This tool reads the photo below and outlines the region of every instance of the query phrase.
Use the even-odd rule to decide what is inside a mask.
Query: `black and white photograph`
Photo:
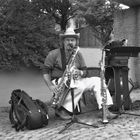
[[[0,140],[140,140],[140,0],[0,0]]]

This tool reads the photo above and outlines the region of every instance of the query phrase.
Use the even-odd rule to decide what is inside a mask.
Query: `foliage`
[[[26,0],[9,0],[6,4],[1,7],[0,18],[0,67],[1,70],[12,70],[19,69],[21,65],[29,66],[42,67],[44,62],[44,59],[49,50],[55,48],[53,47],[57,47],[55,42],[58,42],[58,36],[55,31],[54,28],[55,23],[53,18],[48,14],[45,14],[41,12],[37,9],[35,5]]]
[[[82,21],[87,22],[85,23],[89,25],[94,29],[92,30],[97,32],[96,37],[101,40],[102,44],[104,45],[109,39],[110,34],[113,29],[114,16],[114,12],[119,9],[119,5],[111,0],[79,0],[77,4],[78,4],[79,9],[77,13],[78,13],[78,17],[80,17]]]
[[[33,0],[31,1],[35,4],[33,5],[37,5],[39,9],[42,9],[40,10],[47,12],[45,13],[50,13],[52,17],[54,17],[56,23],[60,25],[62,31],[66,31],[65,30],[67,26],[68,22],[69,19],[75,16],[76,6],[75,6],[71,3],[74,1],[66,0]]]
[[[41,68],[43,65],[45,57],[50,50],[59,47],[59,39],[58,34],[55,30],[56,23],[60,25],[61,31],[65,31],[67,25],[70,18],[75,17],[79,25],[80,24],[87,24],[94,28],[92,29],[97,31],[97,37],[102,40],[103,45],[109,39],[109,35],[112,30],[113,20],[113,15],[114,11],[118,8],[111,0],[109,4],[105,4],[105,0],[97,0],[99,1],[91,0],[0,0],[0,61],[0,70],[13,70],[18,69],[22,66],[30,67],[31,66]]]

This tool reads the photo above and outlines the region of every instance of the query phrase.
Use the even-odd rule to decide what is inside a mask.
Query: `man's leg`
[[[102,89],[101,84],[101,78],[99,77],[89,77],[91,78],[87,78],[83,79],[84,85],[86,87],[85,90],[92,90],[90,91],[94,93],[92,94],[96,94],[95,95],[97,102],[99,110],[103,109],[102,108],[103,100],[103,96],[101,92],[101,87]],[[113,105],[112,97],[111,96],[108,89],[107,88],[106,83],[105,85],[105,81],[103,81],[104,85],[104,87],[106,90],[106,107],[107,107],[106,111],[108,119],[112,119],[117,117],[119,115],[114,114],[110,112],[109,113],[108,107],[112,105]]]
[[[68,112],[72,112],[73,110],[72,106],[72,102],[71,91],[69,91],[62,106],[61,108],[60,106],[60,108],[56,110],[56,116],[57,114],[60,118],[65,119],[69,119],[70,117]],[[76,87],[74,89],[74,105],[75,105],[74,107],[75,109],[78,104],[78,100],[79,101],[85,88],[84,85],[84,83],[79,81],[77,82],[76,83]],[[60,80],[59,78],[58,82],[58,84]],[[54,80],[53,83],[55,84]]]
[[[102,99],[101,90],[101,81],[100,77],[92,77],[88,78],[84,78],[77,81],[76,82],[76,88],[74,88],[74,102],[75,108],[76,106],[78,103],[78,102],[80,99],[84,91],[89,90],[94,93],[98,104],[99,109],[103,108],[102,107],[102,103],[103,103]],[[64,102],[63,107],[70,112],[72,112],[72,104],[71,93],[69,92]],[[113,102],[110,94],[108,90],[106,89],[107,99],[106,100],[106,105],[108,106],[113,105]],[[110,114],[111,118],[115,117],[114,115]],[[106,87],[105,82],[104,83],[105,89]]]
[[[101,78],[99,77],[92,77],[88,79],[87,78],[87,82],[85,82],[89,84],[86,86],[93,89],[93,91],[95,95],[98,105],[100,111],[102,109],[103,99],[102,101],[103,97],[103,96],[101,92],[101,87],[102,89],[101,84]],[[103,85],[106,90],[106,111],[107,115],[106,113],[108,119],[112,119],[117,117],[118,115],[116,114],[112,114],[114,113],[109,112],[108,107],[112,105],[113,105],[112,97],[111,96],[108,89],[107,88],[106,83],[105,85],[105,81],[103,81],[104,85]],[[94,87],[92,88],[92,83],[93,85],[94,83]]]
[[[74,100],[75,108],[76,106],[78,103],[78,102],[80,99],[84,91],[89,90],[94,93],[98,104],[98,108],[101,109],[102,107],[102,105],[103,101],[102,103],[101,87],[101,81],[100,77],[92,77],[88,78],[84,78],[77,81],[76,82],[76,86],[78,87],[74,88]],[[67,109],[68,111],[72,112],[72,103],[71,94],[69,93],[66,98],[65,103],[64,101],[63,107]],[[108,90],[109,89],[106,89],[107,99],[107,105],[113,105],[112,99],[110,94]],[[105,88],[106,88],[105,82],[104,84]]]
[[[74,90],[74,108],[76,108],[76,106],[77,106],[80,99],[85,89],[85,87],[83,83],[84,82],[79,81],[76,88],[72,89]],[[67,96],[64,102],[63,107],[70,112],[74,111],[72,109],[72,102],[71,91],[70,91]]]
[[[103,100],[103,96],[101,90],[101,88],[105,88],[106,96],[106,105],[109,106],[113,105],[112,97],[111,96],[108,89],[107,88],[106,83],[105,85],[105,81],[103,81],[104,86],[103,84],[104,87],[101,87],[101,78],[99,77],[91,77],[90,80],[87,81],[89,81],[93,84],[94,84],[93,92],[94,92],[98,105],[99,109],[103,108],[102,107]]]

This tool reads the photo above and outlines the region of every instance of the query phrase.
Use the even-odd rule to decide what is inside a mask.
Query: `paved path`
[[[120,115],[117,119],[111,121],[106,125],[101,124],[101,119],[97,117],[97,111],[94,111],[80,115],[77,116],[80,121],[85,122],[89,124],[95,124],[99,126],[99,128],[96,128],[79,124],[74,123],[76,124],[71,125],[68,129],[61,134],[58,134],[60,130],[62,130],[68,121],[64,121],[57,119],[55,119],[53,115],[53,111],[51,111],[49,123],[46,127],[40,129],[34,130],[26,130],[18,132],[16,132],[14,128],[12,128],[9,120],[8,113],[8,109],[4,108],[0,108],[0,140],[139,140],[140,138],[140,116],[129,115],[125,114]],[[129,111],[129,113],[131,113],[140,114],[140,110],[138,109],[139,110]]]

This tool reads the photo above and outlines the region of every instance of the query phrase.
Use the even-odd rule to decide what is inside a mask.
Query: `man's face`
[[[72,50],[76,45],[76,38],[71,37],[67,37],[65,38],[64,39],[64,45],[65,49],[70,50]]]

